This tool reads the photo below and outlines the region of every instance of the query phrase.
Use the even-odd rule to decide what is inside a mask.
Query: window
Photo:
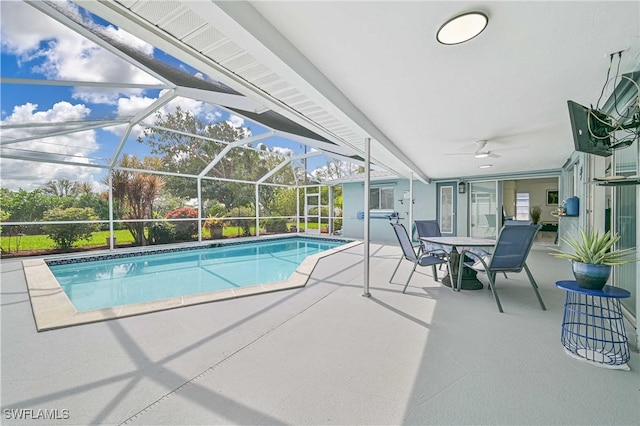
[[[393,187],[380,187],[378,188],[370,188],[370,209],[394,209],[394,191]]]
[[[516,220],[530,220],[530,204],[529,193],[516,193]]]

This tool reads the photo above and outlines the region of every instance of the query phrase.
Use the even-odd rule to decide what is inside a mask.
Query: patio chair
[[[547,310],[539,293],[537,284],[534,279],[526,263],[526,260],[532,247],[535,236],[542,225],[521,225],[517,226],[505,226],[501,230],[489,261],[471,250],[463,250],[460,254],[460,258],[463,259],[465,254],[478,260],[474,263],[466,263],[460,262],[459,277],[462,277],[462,271],[464,266],[468,267],[477,271],[486,273],[489,281],[489,287],[493,294],[499,310],[502,314],[503,310],[497,292],[495,284],[495,280],[497,272],[520,272],[524,269],[538,300],[542,310]]]
[[[392,281],[403,259],[406,259],[414,264],[413,268],[407,280],[403,289],[403,293],[405,293],[409,283],[418,265],[419,266],[432,266],[434,279],[438,282],[436,265],[446,263],[446,260],[430,253],[424,253],[417,255],[413,247],[409,236],[404,225],[397,223],[391,223],[400,245],[403,252],[403,256],[398,263],[389,281],[390,283]]]
[[[416,220],[414,223],[420,244],[420,248],[417,254],[428,253],[446,259],[451,249],[450,247],[446,247],[439,244],[423,241],[419,238],[426,237],[440,237],[441,233],[438,222],[437,220]],[[442,264],[439,267],[440,270],[442,268]]]
[[[441,237],[441,232],[437,220],[415,220],[414,222],[419,239],[423,237]],[[421,246],[421,250],[425,252],[443,252],[446,256],[447,252],[443,246],[438,244],[430,243],[420,240]]]

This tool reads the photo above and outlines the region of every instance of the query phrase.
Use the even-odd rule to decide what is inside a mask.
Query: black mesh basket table
[[[627,363],[630,358],[628,339],[625,331],[623,315],[621,310],[620,299],[630,297],[630,292],[623,289],[607,285],[601,290],[595,290],[579,287],[576,281],[557,281],[555,286],[566,291],[566,297],[561,334],[561,341],[568,354],[579,359],[587,361],[599,366],[611,368],[629,369]]]

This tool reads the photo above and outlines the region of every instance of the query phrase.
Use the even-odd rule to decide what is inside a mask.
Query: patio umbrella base
[[[463,290],[478,290],[483,288],[483,283],[478,280],[477,278],[473,277],[467,277],[463,276],[461,288]],[[449,274],[442,279],[442,284],[448,287],[451,287],[451,282]]]

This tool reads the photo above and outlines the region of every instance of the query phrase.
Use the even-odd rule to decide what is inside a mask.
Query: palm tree
[[[164,183],[164,179],[160,176],[138,171],[124,170],[122,169],[161,170],[161,159],[146,156],[141,162],[136,156],[124,154],[117,168],[112,171],[112,189],[114,201],[117,201],[118,211],[123,219],[137,220],[151,218],[153,214],[153,204],[161,187]],[[147,239],[145,233],[145,222],[124,222],[134,238],[136,245],[147,245]]]

